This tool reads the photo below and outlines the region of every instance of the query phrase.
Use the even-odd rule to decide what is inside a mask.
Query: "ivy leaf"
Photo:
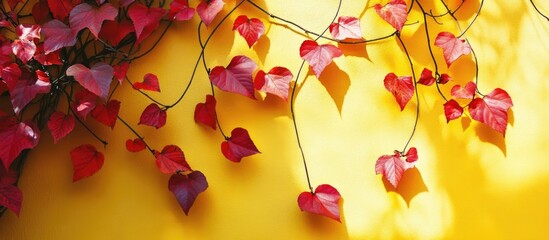
[[[81,3],[73,8],[70,13],[69,20],[70,27],[74,34],[87,27],[90,31],[97,39],[102,25],[104,20],[114,20],[118,14],[118,10],[109,3],[103,4],[99,8],[95,8],[90,5],[86,3]]]
[[[38,78],[36,73],[31,73],[24,69],[21,76],[17,81],[13,82],[9,82],[8,79],[3,79],[5,80],[10,92],[10,97],[14,112],[18,115],[28,103],[29,103],[39,94],[44,93],[48,93],[51,87],[51,83],[49,82],[49,78],[45,77]]]
[[[47,0],[49,7],[50,10],[54,18],[61,21],[65,20],[65,18],[70,15],[69,14],[74,7],[75,6],[80,3],[80,0]]]
[[[452,120],[459,118],[463,113],[463,109],[459,104],[458,102],[453,99],[451,99],[444,104],[444,111],[446,119],[447,119],[447,123]]]
[[[133,84],[134,88],[137,89],[153,91],[160,92],[160,89],[157,76],[151,73],[146,73],[148,74],[145,74],[143,82],[137,82]]]
[[[360,25],[360,21],[358,18],[350,16],[340,16],[337,21],[329,25],[329,30],[334,39],[338,40],[353,39],[363,39]]]
[[[246,96],[250,98],[255,99],[254,92],[253,79],[252,81],[253,76],[252,75],[257,67],[256,63],[248,57],[241,55],[233,57],[231,61],[227,67],[217,66],[211,70],[209,77],[212,83],[220,89],[224,91],[240,94]]]
[[[407,157],[406,161],[401,159],[401,155],[399,151],[395,151],[394,155],[383,155],[377,159],[375,168],[376,174],[382,174],[396,189],[405,171],[409,169],[414,167],[415,163],[417,160],[417,150],[411,148],[406,155]],[[414,151],[411,154],[410,151]]]
[[[407,20],[408,15],[407,4],[402,0],[393,0],[382,7],[379,3],[373,6],[379,16],[388,23],[392,26],[399,32],[401,32],[404,25]]]
[[[216,123],[216,118],[217,120],[215,106],[216,108],[216,101],[215,97],[211,95],[207,95],[205,103],[198,103],[195,108],[194,117],[195,122],[198,122],[210,127],[215,130],[217,126]]]
[[[221,0],[202,0],[198,5],[196,9],[197,12],[199,16],[206,26],[209,26],[218,13],[222,10],[225,3]]]
[[[161,152],[154,150],[154,154],[156,158],[156,164],[160,171],[165,174],[173,174],[177,172],[184,171],[192,171],[191,167],[187,163],[183,152],[178,146],[172,145],[166,145]]]
[[[129,62],[123,62],[113,66],[113,72],[114,78],[118,80],[121,85],[127,74],[127,72],[129,68]]]
[[[101,104],[96,106],[91,113],[93,118],[97,120],[99,122],[113,129],[117,119],[120,108],[120,106],[121,102],[117,100],[111,100],[106,104]]]
[[[22,203],[23,195],[20,189],[16,186],[9,184],[0,184],[0,205],[7,207],[9,209],[18,216],[19,216]]]
[[[62,22],[56,19],[46,22],[42,27],[42,32],[44,36],[44,48],[45,54],[48,54],[64,47],[74,46],[76,43],[76,35],[72,32],[70,28]],[[53,0],[51,1],[57,1]]]
[[[166,110],[160,109],[160,108],[157,104],[153,103],[149,104],[142,113],[138,125],[143,124],[149,126],[156,127],[154,128],[158,129],[164,126],[166,122],[167,116]]]
[[[111,81],[114,75],[114,71],[111,66],[103,62],[99,62],[94,65],[90,69],[81,64],[75,64],[71,66],[65,71],[68,76],[73,76],[75,80],[79,82],[82,86],[99,97],[106,99],[108,95]]]
[[[339,203],[341,196],[337,189],[327,184],[322,184],[317,187],[313,193],[306,191],[301,193],[298,198],[298,204],[301,210],[312,213],[325,216],[333,219],[339,222],[341,222],[340,218]]]
[[[117,46],[126,36],[132,32],[134,32],[134,28],[133,23],[125,19],[119,21],[113,20],[105,20],[99,32],[99,38],[112,45]]]
[[[311,40],[305,40],[300,47],[300,54],[301,58],[307,61],[312,68],[317,78],[319,78],[325,67],[331,63],[333,59],[342,55],[342,51],[334,45],[328,44],[319,45],[315,41]]]
[[[261,70],[257,73],[255,79],[254,83],[255,89],[278,96],[279,97],[286,101],[288,100],[289,91],[289,87],[290,83],[293,78],[293,74],[287,68],[281,67],[274,67],[267,73]]]
[[[129,18],[131,19],[134,25],[137,39],[135,44],[139,44],[143,40],[149,36],[159,25],[162,18],[167,11],[162,8],[155,8],[153,7],[149,8],[141,3],[136,3],[131,6],[128,11]]]
[[[80,118],[85,120],[86,119],[88,114],[96,107],[97,96],[89,91],[85,89],[80,90],[75,96],[75,100],[73,104],[71,106],[78,116]]]
[[[256,43],[260,36],[264,34],[265,28],[263,22],[256,18],[248,19],[247,15],[241,15],[235,19],[232,31],[237,30],[241,36],[245,39],[247,43],[250,48],[255,43]]]
[[[73,165],[73,183],[83,178],[91,176],[101,169],[104,162],[104,155],[96,149],[93,145],[89,144],[85,144],[77,147],[73,149],[70,153],[71,158]]]
[[[61,112],[57,111],[52,114],[47,124],[48,128],[49,129],[52,136],[55,144],[61,139],[68,135],[74,128],[75,126],[75,121],[74,116],[70,115],[67,115]]]
[[[173,174],[170,178],[168,184],[168,189],[173,193],[184,212],[187,216],[190,209],[194,203],[199,194],[205,191],[208,187],[208,183],[205,176],[199,171],[193,171],[187,175],[179,174]]]
[[[442,32],[437,35],[435,42],[435,46],[442,48],[444,57],[448,67],[457,59],[462,55],[467,55],[471,52],[471,48],[469,44],[465,40],[457,38],[451,33],[447,32]]]
[[[451,95],[456,98],[465,99],[473,99],[476,89],[476,84],[473,82],[468,82],[463,88],[458,84],[451,88]]]
[[[425,67],[422,71],[420,78],[418,81],[418,83],[423,85],[430,86],[435,83],[436,79],[433,76],[432,71],[426,68]]]
[[[388,91],[392,93],[400,107],[401,111],[403,110],[412,97],[414,93],[414,86],[412,82],[412,77],[408,76],[403,76],[399,77],[393,73],[390,73],[385,76],[384,83],[385,87]]]
[[[142,139],[138,138],[133,139],[135,140],[128,139],[125,144],[128,151],[131,152],[138,152],[143,150],[146,148],[146,144],[145,143]]]
[[[259,151],[249,136],[248,131],[242,128],[236,128],[232,130],[231,135],[228,139],[221,144],[221,149],[224,156],[229,160],[235,162],[240,162],[243,157],[245,157],[260,153]]]
[[[170,3],[170,9],[168,13],[168,18],[172,20],[183,21],[191,20],[194,15],[195,10],[189,6],[188,0],[175,0]]]
[[[506,130],[508,121],[508,116],[507,116],[509,108],[513,106],[512,100],[506,91],[499,88],[497,88],[490,93],[482,98],[477,98],[472,101],[469,105],[469,111],[473,119],[481,122],[486,124],[495,130],[505,135]]]
[[[5,169],[9,169],[10,165],[21,152],[22,150],[34,148],[39,142],[40,134],[38,127],[33,123],[29,121],[19,122],[16,117],[6,117],[0,119],[0,139],[3,139],[0,142],[0,159],[4,165]]]

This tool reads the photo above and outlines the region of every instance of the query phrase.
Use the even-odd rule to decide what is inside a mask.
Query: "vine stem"
[[[537,13],[543,17],[548,21],[549,21],[549,17],[541,12],[541,11],[536,5],[533,0],[530,0],[531,3],[534,8],[537,12]]]
[[[144,137],[139,134],[135,129],[122,118],[119,116],[117,116],[117,119],[121,121],[126,127],[144,143],[146,147],[152,154],[154,157],[155,153],[154,150],[150,147],[144,139]]]

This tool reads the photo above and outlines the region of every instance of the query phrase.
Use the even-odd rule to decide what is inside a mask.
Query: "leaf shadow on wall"
[[[350,56],[363,57],[369,61],[371,61],[367,51],[367,45],[366,43],[354,44],[344,44],[338,43],[338,47],[342,50],[344,56]]]
[[[489,127],[489,126],[485,124],[479,123],[475,128],[475,132],[479,139],[483,142],[491,143],[499,148],[506,157],[507,155],[507,148],[505,138],[505,136]],[[512,108],[511,108],[508,113],[508,124],[512,126],[513,124],[514,126],[514,114]]]
[[[406,170],[397,188],[394,187],[386,178],[382,178],[383,183],[385,188],[387,192],[394,192],[400,195],[406,203],[409,208],[410,202],[414,197],[423,192],[427,192],[429,191],[424,181],[420,172],[417,167]]]
[[[340,69],[336,64],[332,63],[327,66],[324,70],[319,78],[320,83],[325,87],[328,93],[333,100],[341,116],[344,100],[351,83],[349,75]],[[309,73],[312,74],[312,72],[309,67]]]

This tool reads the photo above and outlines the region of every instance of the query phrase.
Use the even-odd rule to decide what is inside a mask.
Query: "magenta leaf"
[[[221,144],[221,149],[224,156],[229,160],[235,162],[240,162],[243,157],[245,157],[260,153],[250,137],[248,131],[242,128],[233,129],[229,138]]]
[[[319,78],[325,67],[331,63],[333,59],[342,55],[342,51],[334,45],[328,44],[319,45],[315,41],[309,40],[305,40],[300,47],[300,54],[301,58],[307,61],[312,68],[317,78]]]
[[[459,118],[463,113],[463,109],[459,104],[458,102],[453,99],[451,99],[444,104],[444,110],[445,116],[448,122],[455,119]]]
[[[205,176],[199,171],[193,171],[187,175],[179,174],[173,174],[170,178],[168,184],[168,189],[173,193],[184,212],[187,216],[198,195],[203,192],[208,188],[208,183]]]
[[[72,46],[76,44],[76,34],[72,32],[70,28],[62,22],[56,19],[46,22],[42,27],[42,32],[44,36],[44,48],[45,54],[48,54],[64,47]]]
[[[110,84],[112,79],[114,75],[114,71],[112,67],[105,63],[100,62],[93,65],[90,69],[81,64],[75,64],[71,66],[65,71],[68,76],[73,76],[76,81],[77,81],[85,88],[96,95],[104,99],[106,99],[109,92]]]
[[[298,198],[298,204],[301,210],[308,212],[325,216],[333,219],[341,223],[340,216],[339,203],[341,196],[337,189],[327,184],[322,184],[317,187],[313,193],[306,191],[301,193]]]
[[[267,73],[261,70],[257,73],[255,78],[254,85],[256,89],[261,91],[275,95],[281,98],[286,101],[288,100],[289,91],[289,87],[290,83],[293,78],[293,74],[286,68],[282,67],[274,67]]]
[[[70,11],[69,21],[71,29],[75,35],[81,30],[87,27],[90,31],[97,39],[99,35],[103,21],[108,20],[114,20],[118,14],[118,10],[109,3],[104,4],[97,8],[93,7],[86,3],[81,3],[73,8],[71,12]]]
[[[173,0],[170,4],[170,9],[168,15],[169,19],[180,21],[186,21],[191,19],[194,15],[195,10],[189,6],[188,0]]]
[[[154,128],[158,129],[164,126],[166,122],[167,116],[166,110],[165,109],[161,109],[157,104],[153,103],[149,104],[142,113],[138,125],[143,124],[149,126],[156,127]]]
[[[17,156],[25,149],[32,149],[39,143],[40,133],[38,127],[30,121],[20,122],[14,117],[6,117],[1,119],[0,120],[0,139],[3,139],[0,142],[0,159],[4,165],[5,169],[8,169]]]
[[[218,13],[222,10],[225,3],[221,0],[202,0],[198,5],[196,9],[197,12],[199,16],[206,26],[209,26]]]
[[[149,36],[159,25],[162,18],[165,14],[166,10],[159,8],[149,7],[139,3],[131,5],[128,11],[129,18],[131,19],[133,23],[135,28],[135,32],[137,37],[136,44],[139,44],[143,40]]]
[[[255,99],[254,92],[253,76],[252,75],[255,70],[257,66],[254,61],[247,57],[242,55],[234,56],[231,61],[227,67],[217,66],[211,70],[209,77],[212,83],[220,89],[224,91],[240,94],[246,96],[250,98]]]
[[[217,126],[216,121],[217,117],[216,116],[216,111],[215,109],[216,105],[216,101],[213,95],[208,95],[207,94],[205,103],[198,103],[195,108],[194,116],[195,122],[201,123],[205,125],[210,127],[215,130]]]

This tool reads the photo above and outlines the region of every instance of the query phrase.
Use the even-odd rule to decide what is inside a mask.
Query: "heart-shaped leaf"
[[[191,167],[187,163],[183,152],[178,146],[172,145],[166,145],[161,152],[155,150],[156,164],[160,171],[165,174],[173,174],[180,171],[192,171]]]
[[[98,121],[99,122],[113,129],[115,125],[118,115],[120,108],[120,106],[121,102],[117,100],[112,100],[107,103],[108,104],[103,104],[97,105],[95,109],[92,112],[92,117]]]
[[[338,40],[353,39],[363,39],[360,24],[360,19],[350,16],[340,16],[337,22],[330,24],[329,28],[330,32],[334,39]]]
[[[99,33],[99,38],[112,45],[117,46],[129,33],[134,32],[134,28],[133,23],[126,19],[120,21],[112,20],[108,20],[104,21],[103,25]]]
[[[129,62],[123,62],[113,66],[113,70],[114,78],[118,80],[121,85],[127,74],[127,72],[129,68]]]
[[[260,153],[259,151],[249,136],[248,131],[242,128],[236,128],[231,132],[231,136],[225,141],[221,145],[221,149],[224,156],[229,160],[235,162],[240,162],[243,157],[245,157]]]
[[[0,184],[0,205],[7,207],[9,209],[18,216],[19,216],[22,203],[23,194],[22,193],[20,189],[16,186],[9,184]]]
[[[167,11],[162,8],[155,8],[153,7],[149,8],[144,5],[139,3],[135,3],[129,8],[128,13],[129,17],[132,21],[135,28],[135,32],[137,37],[136,44],[138,44],[143,40],[149,36],[154,30],[158,28],[160,21]]]
[[[55,19],[45,23],[42,27],[42,32],[44,36],[44,48],[45,54],[48,54],[64,47],[74,46],[76,43],[76,36],[67,25],[60,21]],[[51,1],[57,1],[53,0]]]
[[[374,5],[374,8],[380,17],[387,22],[392,26],[399,32],[401,32],[404,25],[407,20],[408,14],[407,6],[404,0],[392,0],[384,6],[378,3],[379,4]]]
[[[95,109],[98,96],[85,89],[82,89],[82,90],[76,93],[74,102],[72,104],[73,111],[75,112],[78,117],[85,120],[90,112],[94,109]]]
[[[164,126],[166,122],[167,116],[166,110],[160,108],[157,104],[153,103],[149,104],[142,113],[138,125],[143,124],[149,126],[156,127],[154,128],[158,129]]]
[[[73,8],[70,13],[69,22],[71,29],[74,34],[87,27],[93,35],[98,38],[101,28],[103,21],[108,20],[114,20],[118,14],[118,10],[109,3],[104,4],[97,8],[93,7],[86,3],[81,3]]]
[[[459,104],[458,102],[453,99],[451,99],[444,104],[444,110],[445,116],[448,122],[455,119],[459,118],[463,113],[463,109]]]
[[[160,92],[160,89],[158,80],[157,76],[151,73],[147,73],[144,77],[144,78],[143,82],[137,82],[133,84],[134,88],[137,89],[153,91]]]
[[[23,149],[32,149],[38,144],[40,136],[38,127],[33,123],[28,121],[20,122],[14,117],[5,117],[0,119],[0,139],[3,139],[0,142],[0,159],[4,165],[5,169],[9,169],[10,165],[21,152]]]
[[[442,32],[437,35],[435,41],[435,45],[442,48],[444,57],[448,67],[458,58],[463,55],[467,55],[471,52],[471,48],[469,44],[465,40],[457,38],[452,33],[448,32]]]
[[[146,144],[145,143],[142,139],[138,138],[133,139],[135,140],[128,139],[125,144],[128,151],[133,152],[138,152],[143,150],[146,148]]]
[[[173,174],[170,178],[168,184],[168,189],[173,193],[184,212],[187,216],[190,209],[194,203],[198,195],[203,192],[208,188],[208,183],[205,176],[199,171],[193,171],[187,175],[179,174]]]
[[[194,15],[195,10],[189,6],[188,0],[175,0],[170,3],[170,9],[168,15],[169,19],[180,21],[186,21],[191,19]]]
[[[278,96],[286,101],[288,100],[289,91],[289,87],[290,83],[293,78],[293,74],[286,68],[282,67],[273,67],[267,74],[261,70],[257,73],[254,82],[255,89]]]
[[[70,115],[67,115],[61,112],[57,111],[52,114],[47,124],[48,128],[49,129],[52,136],[55,144],[61,139],[68,135],[74,128],[75,126],[75,120],[74,116]]]
[[[80,0],[47,0],[48,5],[53,17],[61,21],[63,21],[69,14],[74,7],[76,5],[80,3]]]
[[[301,210],[308,212],[325,216],[333,219],[340,222],[340,218],[339,201],[341,198],[341,196],[337,189],[327,184],[322,184],[317,187],[313,193],[306,191],[301,193],[298,198],[298,204]]]
[[[384,81],[384,85],[387,90],[392,93],[400,107],[401,111],[403,110],[412,97],[414,93],[414,86],[412,81],[412,77],[408,76],[403,76],[399,77],[393,73],[386,74]]]
[[[246,15],[241,15],[236,18],[233,27],[233,31],[237,30],[241,36],[245,39],[247,43],[250,48],[255,43],[256,43],[260,36],[264,34],[265,28],[263,22],[256,18],[249,19]]]
[[[35,73],[28,72],[25,67],[21,73],[21,77],[16,81],[12,82],[14,76],[4,79],[7,85],[10,92],[10,97],[14,112],[18,115],[23,110],[25,106],[33,100],[38,94],[49,93],[51,86],[49,79],[45,73],[39,70]],[[37,72],[43,75],[39,78]],[[16,74],[17,70],[13,73]]]
[[[199,16],[206,26],[209,26],[213,20],[221,10],[222,10],[225,3],[221,0],[202,0],[198,5],[196,9],[197,12]]]
[[[394,155],[383,155],[377,159],[375,168],[376,174],[382,174],[396,189],[405,171],[411,168],[413,168],[417,159],[417,150],[413,150],[413,152],[408,157],[407,161],[401,159],[401,154],[397,151],[395,151]]]
[[[96,95],[105,99],[107,98],[109,92],[110,84],[114,75],[114,71],[111,66],[103,62],[99,62],[94,65],[90,69],[85,66],[81,64],[75,64],[71,66],[65,71],[68,76],[73,76],[76,81],[77,81],[85,88]]]
[[[101,169],[104,162],[104,155],[96,149],[94,145],[88,144],[84,144],[73,149],[70,153],[73,165],[74,172],[73,175],[73,183],[83,178],[91,176]]]
[[[205,103],[198,103],[195,108],[194,117],[195,122],[198,122],[208,126],[215,130],[217,126],[216,121],[217,117],[216,116],[216,111],[215,109],[216,105],[216,101],[213,95],[208,95],[207,94]]]
[[[426,68],[425,67],[422,71],[420,78],[417,83],[420,84],[428,86],[430,86],[435,83],[436,79],[433,76],[432,71]]]
[[[220,89],[226,91],[243,95],[253,99],[255,99],[254,92],[253,76],[252,75],[255,70],[257,66],[254,61],[247,57],[242,55],[234,56],[231,61],[227,67],[217,66],[211,70],[209,77],[212,83]]]
[[[469,105],[469,112],[474,120],[476,120],[486,124],[495,130],[505,135],[508,121],[508,112],[509,108],[513,106],[512,100],[506,91],[499,88],[497,88],[490,93],[482,98],[477,98],[472,101]]]
[[[451,95],[456,98],[467,99],[473,99],[476,89],[476,84],[473,82],[469,82],[462,88],[459,84],[452,87],[451,91]]]
[[[301,58],[307,61],[312,68],[317,78],[319,78],[325,67],[331,63],[333,59],[342,55],[342,51],[334,45],[328,44],[319,45],[315,41],[309,40],[305,40],[300,47],[300,54]]]

